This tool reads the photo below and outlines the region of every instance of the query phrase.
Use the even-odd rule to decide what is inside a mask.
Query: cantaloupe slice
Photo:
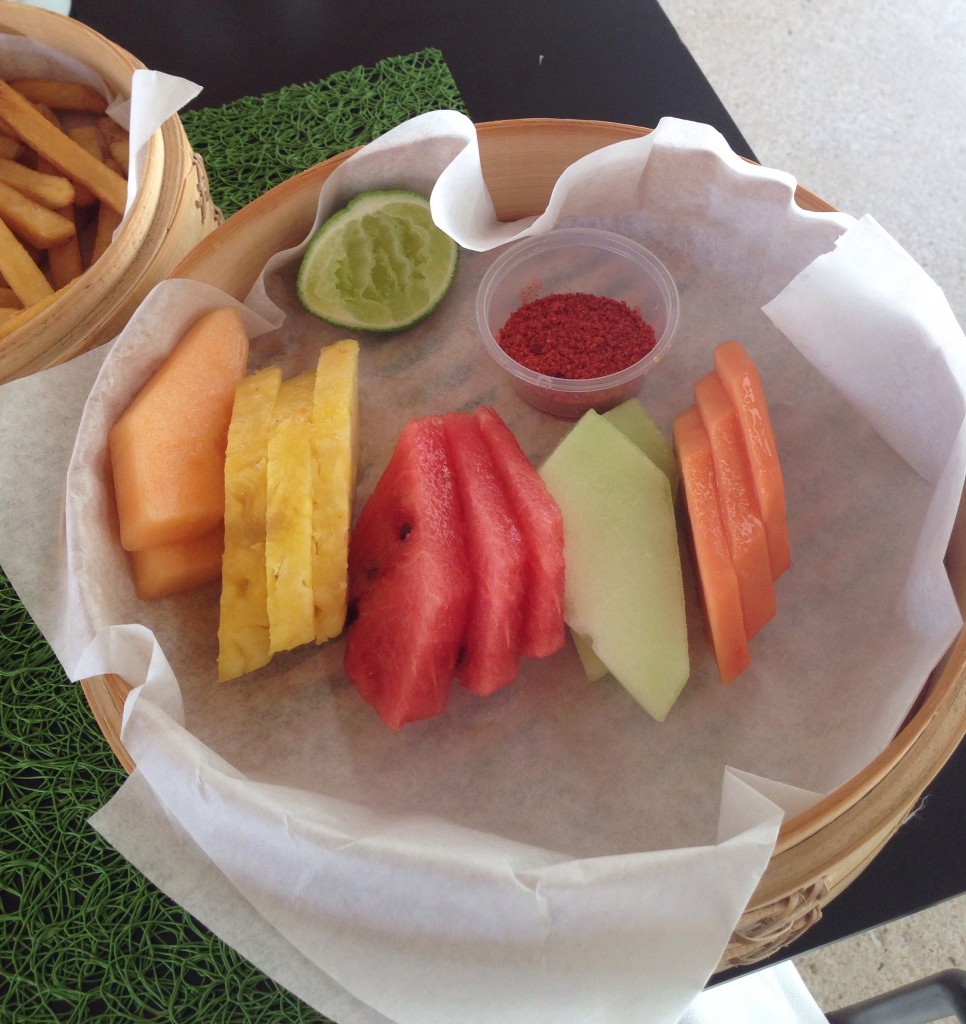
[[[710,440],[720,503],[741,597],[746,636],[750,639],[774,616],[776,607],[767,543],[736,410],[717,375],[711,372],[695,384],[696,405]]]
[[[209,533],[222,523],[224,512],[224,461],[235,386],[247,370],[248,340],[240,315],[233,309],[223,307],[202,316],[190,328],[108,433],[122,545],[129,551],[189,540]]]
[[[680,467],[685,504],[689,520],[692,549],[702,600],[707,638],[714,653],[722,681],[728,683],[748,667],[750,658],[737,578],[720,507],[711,443],[697,408],[692,406],[676,418],[673,425],[673,439]]]
[[[267,463],[266,534],[265,549],[270,653],[293,649],[315,639],[312,573],[312,465],[310,429],[316,372],[308,371],[282,382],[276,402],[273,427],[268,442]]]
[[[754,486],[764,524],[773,580],[777,579],[789,566],[791,561],[784,482],[771,420],[757,367],[745,348],[737,340],[728,340],[714,350],[714,370],[738,412],[739,423],[747,452]]]
[[[223,543],[223,532],[220,526],[200,537],[142,549],[129,554],[137,594],[143,600],[153,600],[205,586],[218,580],[221,574]]]
[[[233,679],[264,666],[270,659],[265,547],[266,523],[268,442],[274,419],[275,404],[281,383],[281,370],[271,365],[246,377],[237,386],[227,444],[225,472],[225,537],[218,637],[218,676],[220,681]]]

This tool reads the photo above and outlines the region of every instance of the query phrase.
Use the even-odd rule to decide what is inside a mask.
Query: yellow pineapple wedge
[[[347,607],[348,540],[352,517],[358,457],[357,427],[358,419],[358,343],[353,340],[344,340],[323,348],[317,366],[312,415],[311,440],[314,473],[312,527],[313,564],[312,571],[315,641],[321,643],[340,634],[345,622]]]
[[[269,367],[241,379],[236,389],[227,446],[225,469],[225,532],[218,640],[218,677],[220,681],[233,679],[263,666],[270,660],[265,565],[265,538],[268,441],[282,375],[277,367]]]
[[[315,639],[312,573],[312,528],[313,476],[310,428],[316,372],[309,371],[282,382],[276,403],[274,423],[268,443],[265,563],[270,653],[289,650]]]

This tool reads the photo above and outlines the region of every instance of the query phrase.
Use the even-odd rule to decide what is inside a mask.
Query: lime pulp
[[[421,322],[439,305],[453,284],[460,254],[456,242],[434,224],[427,197],[405,189],[364,192],[322,224],[308,242],[297,276],[298,300],[311,314],[342,328],[372,332],[399,332]]]

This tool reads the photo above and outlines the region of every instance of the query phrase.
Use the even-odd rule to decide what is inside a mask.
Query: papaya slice
[[[714,370],[735,407],[749,462],[752,480],[763,520],[773,580],[777,579],[789,566],[791,561],[784,482],[773,429],[764,392],[756,365],[742,344],[735,340],[728,340],[716,348],[713,355]]]
[[[737,577],[747,639],[752,637],[775,615],[776,605],[767,541],[736,409],[716,374],[711,372],[695,384],[695,403],[710,441],[724,524]]]
[[[750,659],[737,577],[721,510],[710,439],[696,407],[692,405],[673,422],[673,438],[680,469],[684,500],[689,523],[692,552],[701,593],[707,639],[714,653],[720,677],[724,683],[729,683],[748,667]]]

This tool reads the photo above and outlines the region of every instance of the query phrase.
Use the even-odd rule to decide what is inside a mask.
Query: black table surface
[[[334,72],[432,46],[440,49],[474,121],[527,117],[560,117],[601,119],[653,127],[661,117],[669,114],[716,125],[743,156],[752,152],[657,3],[652,0],[606,0],[596,5],[567,0],[486,0],[395,0],[391,4],[353,0],[217,0],[201,4],[172,0],[154,4],[108,0],[74,0],[72,15],[122,45],[152,69],[182,76],[205,87],[194,105],[217,106],[243,95],[258,95],[290,84],[317,80]]]
[[[595,5],[571,0],[473,0],[395,0],[391,3],[370,3],[365,0],[172,0],[151,4],[113,0],[74,0],[72,16],[108,36],[153,69],[188,78],[204,87],[194,106],[217,106],[244,95],[258,95],[291,84],[318,80],[340,70],[433,46],[440,50],[475,122],[526,117],[590,118],[652,127],[665,115],[713,124],[739,154],[754,158],[753,150],[655,0],[603,0]],[[966,745],[962,745],[926,792],[920,807],[864,872],[826,908],[822,920],[772,959],[780,959],[843,938],[966,892]]]

